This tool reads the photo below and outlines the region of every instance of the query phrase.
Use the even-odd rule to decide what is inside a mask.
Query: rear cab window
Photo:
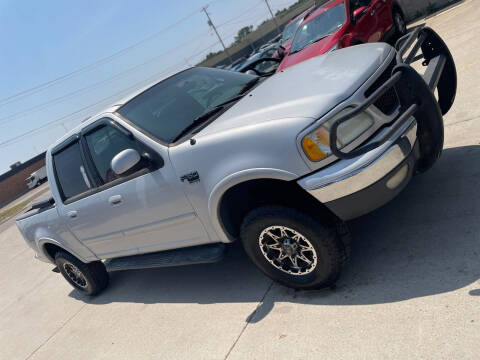
[[[75,135],[53,149],[51,154],[56,182],[63,203],[68,204],[104,190],[108,187],[117,185],[123,182],[156,170],[164,166],[163,158],[144,143],[138,140],[127,130],[109,118],[103,118],[83,129],[82,133]],[[112,159],[125,149],[132,149],[137,151],[141,157],[140,161],[131,170],[121,175],[117,175],[111,168]]]
[[[57,184],[63,200],[68,200],[89,190],[91,186],[91,183],[85,171],[85,166],[82,159],[80,146],[78,140],[77,140],[60,150],[54,153],[52,157]]]

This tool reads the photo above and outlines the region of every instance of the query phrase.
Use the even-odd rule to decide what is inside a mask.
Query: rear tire
[[[269,277],[289,287],[297,289],[316,289],[331,286],[335,283],[339,276],[348,256],[346,249],[342,241],[342,234],[338,233],[335,224],[324,225],[318,220],[295,209],[279,206],[264,206],[251,211],[244,220],[241,229],[241,239],[246,252],[252,261]]]
[[[68,253],[60,251],[55,254],[55,262],[60,272],[67,281],[75,288],[84,294],[91,296],[98,294],[107,287],[109,281],[109,277],[105,267],[101,261],[97,261],[89,263],[84,263]]]

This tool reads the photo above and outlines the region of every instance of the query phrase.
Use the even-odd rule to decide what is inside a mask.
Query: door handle
[[[109,203],[113,206],[119,205],[123,203],[123,200],[121,195],[115,195],[113,196],[112,196],[108,199]]]
[[[78,214],[78,212],[76,211],[70,211],[67,213],[68,217],[72,218],[76,218]]]
[[[370,14],[372,15],[370,16],[374,16],[375,14],[375,10],[372,10]]]

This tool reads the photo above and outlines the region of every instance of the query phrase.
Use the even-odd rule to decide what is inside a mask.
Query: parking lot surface
[[[480,97],[480,49],[477,45],[480,28],[480,8],[477,0],[469,0],[426,20],[446,41],[456,61],[459,80],[457,99],[453,109],[445,118],[445,149],[441,159],[432,170],[413,179],[409,187],[387,206],[350,223],[354,238],[353,257],[336,288],[322,291],[293,291],[274,283],[259,272],[249,261],[239,245],[233,246],[222,263],[150,270],[112,273],[110,287],[101,295],[92,299],[79,294],[58,274],[51,272],[52,266],[34,260],[32,251],[26,245],[11,219],[0,226],[0,359],[320,359],[414,359],[479,359],[480,340],[480,110],[477,102]]]

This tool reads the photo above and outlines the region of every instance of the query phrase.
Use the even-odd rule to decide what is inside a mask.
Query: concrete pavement
[[[0,359],[7,359],[267,359],[412,359],[478,359],[480,344],[480,198],[480,111],[478,106],[480,69],[480,49],[476,45],[480,29],[478,0],[469,0],[426,21],[445,38],[456,60],[459,77],[458,97],[452,111],[446,117],[446,149],[440,161],[430,172],[416,177],[401,195],[385,207],[350,224],[354,238],[353,257],[336,289],[319,291],[294,291],[273,283],[254,268],[238,245],[233,247],[224,261],[214,264],[174,268],[114,273],[109,288],[98,297],[91,299],[78,295],[61,276],[50,271],[52,266],[33,260],[33,253],[23,242],[12,221],[0,225]]]

